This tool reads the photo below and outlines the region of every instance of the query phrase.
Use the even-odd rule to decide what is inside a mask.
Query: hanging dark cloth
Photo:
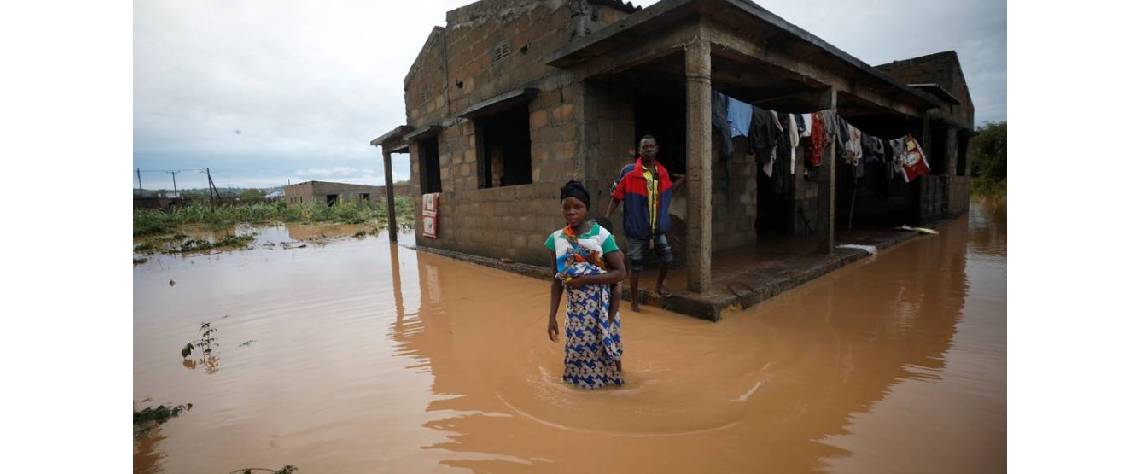
[[[722,93],[714,91],[712,95],[712,124],[714,131],[714,138],[719,146],[722,157],[729,159],[733,152],[733,146],[731,136],[731,129],[728,117],[728,107],[729,97]]]
[[[783,128],[778,128],[776,144],[776,157],[773,164],[773,187],[776,192],[782,194],[789,190],[791,183],[791,161],[792,145],[788,130]],[[793,125],[788,122],[788,114],[776,114],[775,120],[783,119],[783,124],[777,123],[777,127],[789,127]]]
[[[779,134],[776,124],[769,111],[757,107],[753,107],[752,120],[749,129],[749,133],[748,137],[751,150],[759,162],[764,163],[771,157],[771,150],[775,147],[777,138]]]
[[[863,149],[863,160],[866,164],[878,166],[882,164],[884,151],[882,141],[878,138],[863,132],[861,139],[861,145]]]
[[[724,187],[726,195],[725,202],[729,212],[733,201],[731,189],[731,162],[734,150],[731,127],[728,118],[728,111],[729,97],[722,93],[714,91],[712,95],[712,115],[713,137],[719,145],[724,169]]]

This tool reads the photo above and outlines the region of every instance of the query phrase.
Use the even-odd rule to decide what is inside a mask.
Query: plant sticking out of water
[[[300,469],[293,465],[285,465],[285,466],[277,470],[266,468],[245,468],[232,471],[228,474],[252,474],[255,472],[268,472],[274,474],[292,474],[300,470]]]
[[[191,369],[195,369],[200,364],[204,366],[207,373],[215,373],[218,369],[218,364],[219,360],[214,350],[220,345],[216,341],[215,333],[218,332],[216,328],[211,327],[212,322],[205,322],[200,324],[200,335],[198,340],[189,342],[181,349],[181,354],[183,358],[183,366]],[[200,358],[196,360],[191,357],[196,350]]]
[[[184,411],[189,411],[193,406],[192,402],[184,405],[168,406],[163,404],[153,407],[147,407],[141,410],[134,411],[134,428],[136,437],[143,436],[150,430],[166,422],[170,419],[178,416]]]

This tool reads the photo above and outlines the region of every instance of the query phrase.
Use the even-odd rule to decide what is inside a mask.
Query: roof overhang
[[[403,139],[407,142],[409,142],[437,135],[442,131],[442,127],[437,124],[433,124],[418,128],[403,136]]]
[[[922,84],[908,84],[909,87],[915,88],[937,98],[943,102],[950,105],[960,105],[960,101],[940,85],[933,83],[924,83]]]
[[[372,146],[381,146],[384,152],[402,152],[407,151],[408,146],[404,136],[412,130],[412,127],[405,125],[399,125],[393,129],[374,139],[368,143]]]
[[[576,40],[547,58],[547,65],[567,69],[580,69],[589,75],[601,75],[630,68],[646,61],[645,55],[674,58],[697,34],[703,34],[711,42],[713,58],[713,86],[719,89],[736,90],[740,96],[750,92],[757,99],[787,95],[788,100],[769,101],[772,108],[787,107],[789,112],[810,107],[819,102],[811,95],[835,87],[842,108],[844,104],[870,112],[890,111],[918,117],[923,111],[938,107],[942,102],[921,90],[909,87],[830,44],[747,0],[662,0],[590,35]],[[756,86],[767,81],[768,87]],[[752,79],[733,80],[748,76]]]
[[[469,119],[475,118],[496,113],[523,103],[525,103],[537,95],[539,89],[527,87],[513,90],[472,105],[459,114],[457,116]]]

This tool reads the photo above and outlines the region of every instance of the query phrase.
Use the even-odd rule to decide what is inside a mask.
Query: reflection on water
[[[158,448],[167,472],[225,472],[243,467],[293,464],[312,472],[416,472],[458,470],[484,472],[581,472],[584,465],[625,472],[757,471],[954,472],[1002,471],[1005,465],[1005,211],[978,205],[970,216],[950,224],[937,236],[921,238],[836,272],[715,324],[658,310],[623,317],[627,387],[586,393],[561,384],[562,347],[545,339],[547,283],[390,245],[382,238],[350,239],[326,246],[288,251],[264,249],[189,258],[161,256],[135,267],[135,396],[194,402],[194,412],[169,422]],[[213,374],[179,369],[178,349],[206,320],[214,320],[227,363]],[[155,467],[136,455],[136,471]],[[240,341],[258,340],[238,350]]]

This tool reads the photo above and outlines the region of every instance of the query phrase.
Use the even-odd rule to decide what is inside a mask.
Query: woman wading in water
[[[613,291],[625,276],[624,258],[609,231],[592,220],[588,220],[589,195],[581,182],[570,180],[560,191],[562,215],[567,223],[565,228],[552,232],[544,244],[550,252],[554,277],[551,283],[548,335],[551,341],[557,341],[559,331],[556,317],[564,289],[568,292],[567,305],[564,382],[588,389],[622,384],[621,366],[622,344],[620,334],[620,295]]]

